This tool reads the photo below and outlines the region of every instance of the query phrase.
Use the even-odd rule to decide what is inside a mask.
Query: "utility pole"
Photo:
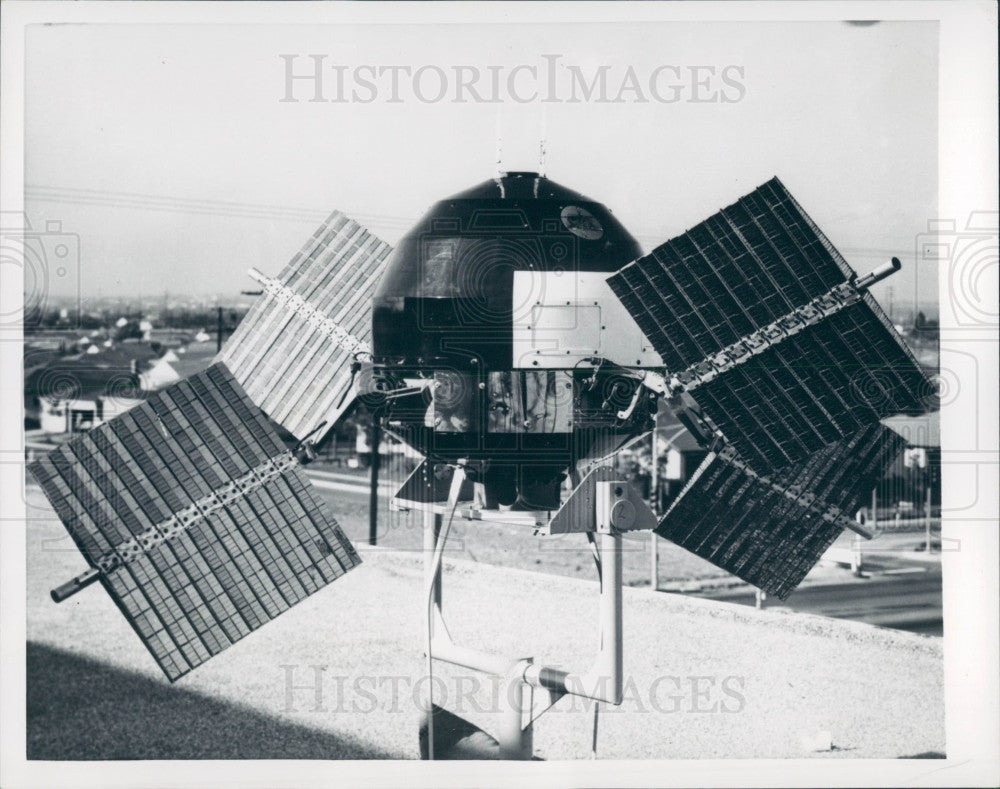
[[[932,546],[931,511],[931,504],[932,488],[929,482],[929,473],[925,477],[925,499],[926,549],[928,556],[931,552]]]
[[[369,515],[369,544],[373,546],[377,545],[377,520],[379,497],[379,476],[381,461],[380,449],[381,439],[381,426],[379,417],[373,414],[370,447],[371,454],[370,477]]]
[[[658,429],[654,426],[651,437],[651,507],[655,515],[659,515],[659,480],[658,457]],[[650,531],[650,588],[654,591],[658,591],[658,536],[655,531]]]
[[[221,351],[222,347],[223,327],[223,310],[222,306],[217,306],[217,353]]]

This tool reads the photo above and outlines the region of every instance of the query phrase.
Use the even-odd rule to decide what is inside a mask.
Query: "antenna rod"
[[[901,261],[896,257],[892,257],[889,261],[858,280],[855,284],[856,289],[860,291],[867,289],[876,283],[887,278],[901,269]]]
[[[538,172],[540,176],[544,177],[546,168],[547,142],[547,125],[546,108],[543,104],[542,110],[541,131],[539,145],[539,163]]]
[[[495,155],[496,177],[499,178],[503,176],[502,153],[502,125],[500,112],[498,108],[496,119],[495,129],[496,145]]]
[[[90,568],[85,572],[54,589],[50,593],[52,600],[57,603],[61,602],[98,580],[100,576],[100,572],[95,568]]]

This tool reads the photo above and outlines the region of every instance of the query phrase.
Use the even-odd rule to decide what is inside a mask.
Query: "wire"
[[[592,751],[591,758],[596,760],[597,756],[598,729],[599,711],[601,702],[595,699],[594,706],[593,733],[592,734]]]
[[[441,532],[437,536],[432,563],[432,571],[429,575],[427,593],[426,650],[426,671],[428,679],[428,760],[435,760],[434,751],[433,661],[432,644],[435,601],[435,589],[441,566],[444,548],[458,505],[458,497],[456,497],[451,509],[449,517]]]
[[[50,202],[149,210],[170,211],[232,217],[278,219],[310,223],[319,222],[329,215],[329,210],[202,198],[187,198],[135,192],[45,186],[41,185],[27,185],[24,190],[28,198]],[[411,227],[418,221],[418,217],[346,211],[342,212],[359,222],[368,222],[405,229]],[[899,249],[867,247],[837,247],[843,254],[856,257],[883,258],[899,254]],[[652,248],[660,245],[670,238],[669,234],[657,235],[652,228],[642,228],[643,232],[634,233],[635,237]]]
[[[245,218],[279,219],[312,223],[321,221],[330,214],[328,210],[211,199],[176,197],[129,192],[28,185],[25,191],[28,198],[50,202],[159,211],[168,211]],[[404,229],[411,226],[417,221],[416,217],[408,217],[373,213],[345,212],[357,221],[378,223]]]

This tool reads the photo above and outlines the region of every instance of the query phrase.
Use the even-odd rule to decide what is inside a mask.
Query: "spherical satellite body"
[[[486,505],[548,510],[559,507],[559,485],[577,464],[609,454],[651,427],[657,399],[651,391],[635,399],[639,380],[622,367],[662,367],[662,361],[609,288],[606,278],[643,254],[637,242],[604,205],[532,172],[509,172],[438,203],[403,237],[389,258],[373,302],[372,344],[375,386],[381,390],[413,392],[389,399],[381,410],[387,429],[435,462],[464,461],[470,478],[485,485]]]

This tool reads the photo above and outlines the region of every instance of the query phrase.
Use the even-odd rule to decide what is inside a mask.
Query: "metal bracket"
[[[647,504],[633,487],[623,480],[609,467],[603,466],[595,469],[586,476],[547,524],[536,529],[536,534],[553,535],[557,534],[594,532],[607,533],[655,529],[658,524],[656,517]],[[601,523],[597,512],[609,512],[610,523]]]
[[[251,268],[247,274],[261,285],[263,291],[287,307],[289,311],[299,315],[321,334],[360,359],[371,359],[371,349],[366,343],[352,335],[301,296],[276,279],[271,279],[255,268]]]
[[[425,458],[415,470],[408,477],[390,500],[390,509],[395,511],[426,510],[442,513],[449,511],[448,501],[451,484],[454,478],[455,468],[448,466],[443,466]]]
[[[785,315],[701,361],[676,374],[669,384],[675,390],[689,391],[727,371],[807,328],[823,321],[835,313],[859,301],[868,288],[899,270],[901,266],[899,259],[894,257],[889,261],[862,278],[839,284]]]
[[[689,391],[760,354],[803,330],[824,320],[834,313],[860,300],[861,294],[851,281],[840,284],[776,320],[706,358],[677,373],[672,384],[684,391]]]

